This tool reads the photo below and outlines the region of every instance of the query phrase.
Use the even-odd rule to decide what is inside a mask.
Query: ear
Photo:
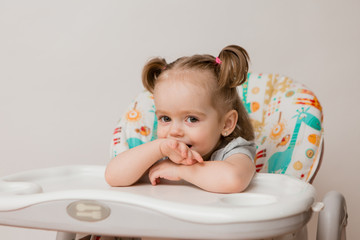
[[[230,110],[230,111],[226,113],[223,120],[224,120],[224,126],[222,132],[221,132],[224,137],[225,137],[231,134],[234,130],[236,126],[238,118],[238,114],[236,110]]]

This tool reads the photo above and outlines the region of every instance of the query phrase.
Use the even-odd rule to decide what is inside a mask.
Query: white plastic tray
[[[257,174],[246,192],[235,194],[223,194],[209,193],[189,184],[162,184],[155,186],[145,183],[137,184],[133,186],[114,188],[108,186],[104,179],[105,166],[97,166],[83,165],[81,166],[68,166],[28,171],[1,178],[0,183],[0,224],[15,226],[37,228],[71,232],[83,232],[122,236],[137,236],[218,239],[237,239],[271,237],[295,231],[303,226],[309,221],[311,214],[311,207],[315,199],[315,190],[311,185],[287,176],[275,174]]]

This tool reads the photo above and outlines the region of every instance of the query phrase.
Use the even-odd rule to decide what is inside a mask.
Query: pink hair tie
[[[216,60],[215,60],[218,65],[219,63],[219,66],[222,62],[219,57],[216,57]]]

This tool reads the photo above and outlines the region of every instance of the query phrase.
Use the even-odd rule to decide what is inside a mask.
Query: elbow
[[[250,171],[246,173],[240,172],[231,174],[227,180],[227,185],[226,189],[223,189],[227,192],[225,193],[240,193],[245,191],[250,184],[255,172],[255,168],[253,171]]]
[[[109,186],[110,185],[112,187],[123,187],[132,185],[134,183],[126,182],[123,178],[122,180],[121,174],[111,171],[108,167],[105,172],[105,180]]]
[[[240,193],[245,191],[249,185],[250,181],[245,181],[241,179],[233,182],[229,184],[228,185],[224,192],[225,193],[231,194],[232,193]]]
[[[105,174],[105,179],[106,183],[112,187],[116,187],[116,185],[112,178],[106,175]]]
[[[116,182],[114,177],[112,173],[107,169],[106,168],[105,175],[105,180],[109,186],[110,185],[112,187],[116,187]]]
[[[249,185],[250,182],[244,181],[240,181],[242,182],[238,182],[235,186],[233,186],[230,193],[240,193],[245,191]]]
[[[246,189],[248,185],[244,182],[240,180],[239,180],[228,184],[226,188],[225,188],[223,193],[231,194],[234,193],[240,193],[246,190]]]

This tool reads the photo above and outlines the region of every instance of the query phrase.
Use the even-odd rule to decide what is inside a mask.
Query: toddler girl
[[[171,63],[167,63],[163,58],[154,58],[147,63],[143,70],[142,79],[144,87],[153,94],[158,124],[157,134],[159,138],[121,153],[111,160],[107,167],[105,176],[108,183],[112,186],[128,186],[137,182],[143,175],[147,175],[152,185],[159,184],[161,179],[165,179],[173,181],[184,180],[208,191],[220,193],[233,193],[243,191],[249,184],[255,172],[254,157],[256,149],[253,141],[254,137],[253,129],[246,111],[238,95],[236,87],[242,84],[246,79],[248,68],[248,54],[244,49],[238,46],[232,45],[224,48],[216,58],[210,55],[196,55],[189,57],[182,57]]]

